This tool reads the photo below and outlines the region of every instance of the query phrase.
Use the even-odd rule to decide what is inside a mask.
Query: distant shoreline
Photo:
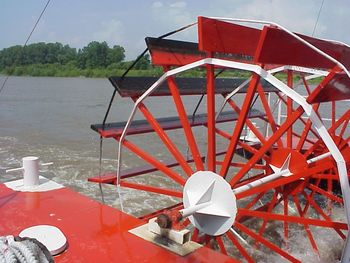
[[[9,69],[4,70],[0,72],[0,76],[20,76],[43,77],[75,77],[98,78],[104,78],[112,76],[121,76],[125,71],[124,69],[104,68],[98,68],[80,69],[76,67],[68,67],[64,65],[46,64],[41,64],[39,65],[34,65],[16,66]],[[160,70],[156,69],[150,69],[142,70],[138,69],[129,71],[128,76],[160,76],[161,74]]]
[[[5,72],[4,70],[0,72],[1,77],[9,76],[26,77],[51,77],[74,78],[107,78],[113,76],[123,76],[125,69],[102,68],[88,69],[81,69],[74,67],[67,68],[63,65],[51,64],[46,65],[42,64],[40,65],[35,65],[17,66],[12,68],[11,72]],[[129,71],[127,75],[129,77],[160,77],[164,73],[160,67],[156,67],[149,69],[134,69]],[[249,78],[250,74],[248,72],[234,71],[227,71],[220,74],[219,78]],[[182,77],[192,77],[205,78],[206,76],[205,71],[198,69],[178,74]],[[276,77],[286,83],[286,76],[282,74],[277,74]],[[309,83],[317,85],[321,80],[320,78],[316,78],[309,81]],[[296,78],[293,82],[300,80]]]

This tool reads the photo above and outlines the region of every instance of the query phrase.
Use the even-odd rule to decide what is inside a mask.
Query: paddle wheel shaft
[[[324,235],[334,236],[335,244],[344,244],[345,250],[337,250],[334,257],[341,257],[344,262],[350,260],[350,248],[347,243],[347,233],[350,216],[350,192],[347,165],[350,161],[350,130],[349,125],[350,111],[347,102],[350,98],[350,76],[347,69],[350,65],[350,49],[347,45],[292,33],[278,25],[265,22],[198,17],[198,43],[194,43],[165,39],[146,38],[153,64],[163,67],[165,73],[159,78],[109,78],[122,97],[131,97],[135,104],[128,120],[123,122],[91,126],[104,137],[114,138],[119,144],[117,173],[88,179],[92,181],[108,183],[169,197],[169,209],[163,208],[158,212],[152,211],[142,218],[158,217],[160,227],[168,228],[181,222],[181,226],[193,229],[192,239],[239,260],[249,262],[284,259],[293,262],[305,260],[295,249],[296,234],[300,240],[307,240],[307,246],[322,258],[326,258],[321,240]],[[127,149],[147,165],[131,171],[121,169],[123,149]],[[161,96],[177,115],[173,117],[157,117],[157,100],[152,100],[152,105],[146,104],[151,97]],[[195,103],[190,98],[204,94],[206,99],[200,114],[190,115]],[[206,78],[185,78],[178,75],[190,71],[201,72]],[[159,142],[157,148],[149,148],[135,139],[137,135],[146,137],[150,145]],[[261,24],[261,29],[243,26],[242,22]],[[134,120],[137,111],[145,120]],[[340,245],[334,245],[334,250],[339,249]],[[217,77],[223,72],[225,78]],[[243,78],[232,77],[241,74]]]

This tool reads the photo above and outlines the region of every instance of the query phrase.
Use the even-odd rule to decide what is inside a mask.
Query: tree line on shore
[[[86,77],[98,77],[121,76],[130,66],[135,61],[125,61],[125,48],[117,44],[110,48],[106,42],[91,41],[87,46],[80,49],[73,48],[68,45],[64,45],[61,43],[45,43],[43,42],[30,44],[24,47],[19,45],[13,46],[0,50],[0,74],[20,76],[42,76],[65,77],[75,77],[79,76]],[[151,64],[149,55],[145,54],[134,66],[129,72],[127,76],[160,76],[163,72],[162,68]],[[220,71],[220,77],[239,77],[248,78],[250,73],[236,70],[234,71]],[[197,68],[180,74],[181,76],[188,77],[206,77],[206,70]],[[285,75],[280,77],[285,80]]]
[[[39,76],[75,76],[98,77],[105,77],[113,75],[121,75],[134,61],[125,61],[125,48],[117,44],[110,48],[106,42],[93,41],[81,49],[77,49],[61,43],[42,43],[44,42],[30,44],[24,47],[19,45],[13,46],[0,50],[0,72],[1,74],[22,76],[20,75]],[[131,75],[160,75],[161,69],[154,67],[150,64],[149,55],[145,54],[132,69]]]

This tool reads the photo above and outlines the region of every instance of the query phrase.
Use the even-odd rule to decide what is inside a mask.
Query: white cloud
[[[171,3],[169,6],[172,8],[185,8],[187,5],[188,4],[184,1],[178,1],[180,2]]]
[[[101,22],[100,30],[97,31],[93,33],[93,39],[99,41],[105,41],[111,46],[118,44],[119,44],[123,41],[124,37],[124,31],[122,22],[114,19],[109,20]]]
[[[174,2],[169,2],[167,3],[152,9],[152,21],[154,25],[158,27],[159,32],[165,33],[172,30],[176,29],[196,21],[196,16],[192,14],[190,10],[187,8],[188,4],[184,1],[178,1]]]
[[[210,16],[218,16],[238,18],[242,18],[263,20],[275,22],[293,31],[304,34],[311,35],[316,22],[318,12],[321,5],[322,0],[306,1],[274,0],[260,0],[244,1],[218,0],[215,5],[211,6],[210,10],[205,10],[204,13]],[[315,33],[315,37],[324,37],[327,30],[327,28],[333,28],[334,31],[339,31],[344,29],[334,27],[333,25],[337,15],[331,13],[338,12],[342,12],[338,9],[349,9],[349,7],[339,8],[339,6],[332,4],[327,5],[327,1],[325,1]],[[219,6],[224,6],[227,8],[219,8]],[[346,16],[341,16],[343,20]],[[331,17],[333,19],[326,19]]]
[[[159,1],[154,2],[152,4],[152,8],[161,8],[163,5],[163,3]]]

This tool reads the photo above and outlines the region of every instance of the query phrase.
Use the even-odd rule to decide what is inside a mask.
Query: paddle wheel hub
[[[286,148],[282,148],[284,149],[279,149],[273,150],[270,157],[270,161],[269,166],[276,170],[277,167],[282,167],[285,163],[288,159],[288,164],[285,168],[289,170],[288,174],[284,175],[285,177],[304,172],[308,169],[308,165],[305,157],[298,151]],[[296,195],[304,190],[308,179],[301,178],[289,183],[283,185],[280,190],[281,194],[289,195]]]

